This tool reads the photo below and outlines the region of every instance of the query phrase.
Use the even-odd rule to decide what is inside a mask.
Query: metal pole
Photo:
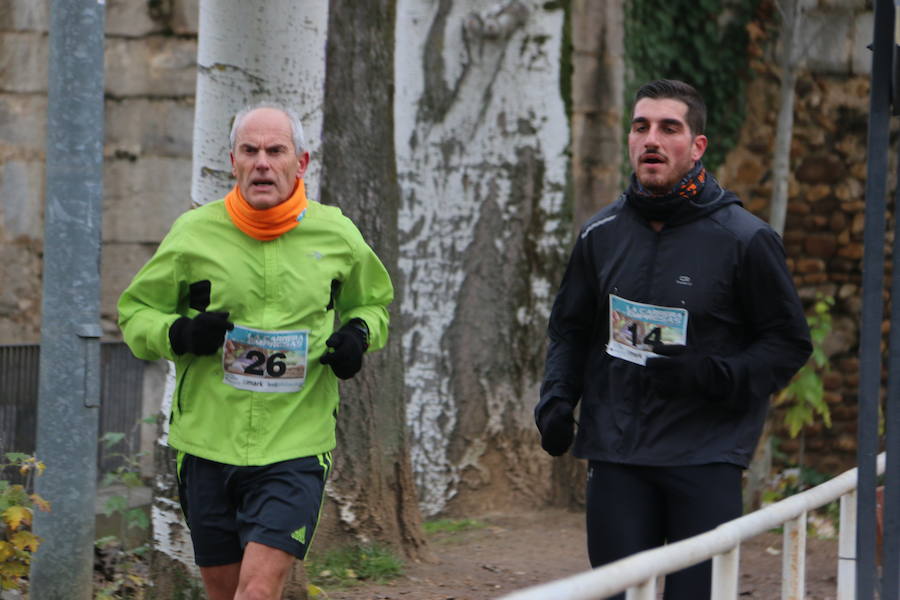
[[[886,463],[882,526],[883,530],[882,600],[900,600],[900,513],[900,481],[898,477],[900,465],[900,419],[900,340],[900,303],[892,302],[891,329],[889,339],[889,370],[885,417],[886,423]],[[899,24],[895,23],[894,42],[892,49],[893,63],[892,73],[893,113],[897,114],[900,104],[896,94],[899,82],[897,76],[897,43],[900,39]],[[900,298],[900,274],[895,263],[892,275],[891,298]],[[900,250],[900,222],[896,222],[893,247],[892,262],[897,263]],[[900,185],[895,191],[895,208],[900,201]],[[895,12],[892,22],[896,22],[896,11],[899,0],[894,0]]]
[[[889,372],[885,415],[886,435],[886,462],[883,510],[883,560],[882,565],[883,581],[882,600],[900,600],[900,528],[900,471],[900,394],[900,333],[900,302],[893,302],[891,313],[891,329],[889,337]],[[892,259],[895,264],[892,273],[891,298],[900,298],[900,238],[900,220],[895,225],[895,234]],[[900,185],[895,192],[895,207],[900,205]]]
[[[36,481],[37,492],[52,504],[52,512],[36,514],[35,533],[44,540],[31,563],[30,597],[45,600],[91,599],[95,521],[99,388],[99,337],[101,213],[102,200],[104,0],[52,0],[50,21],[45,223],[43,269],[43,293],[37,439],[37,455],[48,467]]]
[[[862,312],[860,342],[860,371],[858,421],[858,471],[856,600],[873,600],[877,576],[875,562],[875,512],[876,456],[878,449],[878,411],[881,382],[882,357],[880,349],[883,312],[885,215],[885,190],[889,143],[890,107],[890,92],[892,77],[894,7],[892,0],[876,0],[875,7],[867,157],[868,169],[865,196],[865,211]]]

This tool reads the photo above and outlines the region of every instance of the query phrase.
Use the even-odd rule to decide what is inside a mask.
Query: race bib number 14
[[[688,310],[681,308],[672,308],[634,302],[611,294],[609,304],[609,327],[610,335],[606,349],[608,354],[637,364],[644,365],[648,357],[658,356],[651,350],[655,344],[687,344]]]
[[[264,331],[235,325],[234,329],[226,334],[223,353],[224,382],[238,389],[265,392],[298,392],[304,385],[307,366],[309,330],[277,331]]]

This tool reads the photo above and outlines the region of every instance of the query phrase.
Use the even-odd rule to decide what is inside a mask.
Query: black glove
[[[548,401],[537,416],[537,425],[541,435],[541,446],[549,454],[555,457],[564,454],[571,445],[574,437],[574,427],[575,423],[572,404],[560,398],[555,398]]]
[[[690,349],[684,345],[671,345],[659,344],[654,346],[653,352],[662,356],[647,358],[645,366],[645,371],[651,391],[660,397],[667,398],[683,396],[699,396],[713,401],[725,399],[730,393],[731,384],[727,369],[712,356]]]
[[[176,355],[191,353],[197,355],[210,355],[215,354],[224,342],[225,332],[234,329],[234,324],[228,320],[229,312],[202,312],[194,318],[182,317],[173,323],[169,330],[169,340]]]
[[[360,319],[353,319],[331,335],[326,342],[326,346],[331,349],[321,356],[320,362],[331,367],[336,376],[341,379],[348,379],[354,376],[361,368],[364,354],[368,346],[368,329],[364,321]]]

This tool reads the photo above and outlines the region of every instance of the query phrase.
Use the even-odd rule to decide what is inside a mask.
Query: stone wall
[[[195,84],[197,0],[108,0],[106,9],[105,88],[105,144],[102,271],[102,325],[109,340],[119,337],[115,324],[115,302],[119,293],[152,252],[174,219],[189,206],[191,146]],[[0,4],[0,343],[34,343],[40,341],[41,261],[43,231],[44,151],[46,133],[49,0],[3,0]]]
[[[864,1],[808,2],[800,34],[802,46],[809,48],[797,78],[788,209],[784,237],[787,256],[801,297],[808,308],[819,295],[835,298],[832,333],[823,344],[832,368],[824,377],[825,395],[833,422],[830,430],[820,423],[806,428],[803,439],[791,439],[783,423],[784,410],[775,408],[774,435],[779,438],[777,447],[792,464],[805,452],[804,464],[826,473],[838,472],[856,465],[856,420],[859,377],[858,354],[862,274],[864,198],[866,181],[866,154],[871,54],[865,47],[872,37],[872,14]],[[718,173],[720,180],[743,198],[746,208],[768,220],[771,191],[771,161],[778,107],[780,74],[769,56],[755,64],[755,76],[748,88],[748,113],[739,144]],[[766,49],[774,55],[774,43]]]

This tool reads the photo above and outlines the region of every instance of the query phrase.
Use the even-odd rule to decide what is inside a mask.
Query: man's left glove
[[[645,365],[646,373],[651,390],[661,397],[667,398],[681,396],[700,396],[713,401],[723,400],[730,395],[730,380],[726,368],[712,356],[690,349],[684,345],[668,345],[660,344],[653,347],[653,352],[662,356],[648,358]]]
[[[574,440],[574,427],[575,423],[572,404],[561,398],[551,398],[542,408],[536,419],[538,428],[541,434],[541,446],[549,454],[555,457],[560,456],[568,450]]]
[[[336,376],[341,379],[348,379],[354,376],[361,368],[364,354],[368,346],[368,326],[360,319],[353,319],[331,335],[326,342],[326,346],[331,350],[322,355],[320,362],[331,367]]]

